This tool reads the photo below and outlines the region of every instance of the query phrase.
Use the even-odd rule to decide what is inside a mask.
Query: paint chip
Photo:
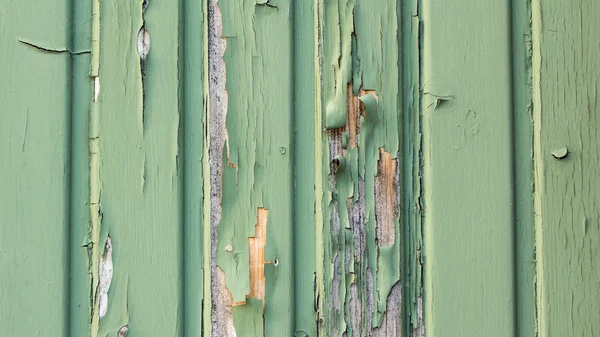
[[[566,146],[564,146],[560,148],[555,150],[551,153],[552,156],[557,159],[561,159],[565,158],[568,154],[568,150]]]
[[[429,108],[433,105],[435,110],[436,109],[440,107],[447,102],[454,99],[455,98],[453,95],[449,94],[442,95],[429,92],[424,92],[423,95],[427,95],[431,97],[433,100],[433,102],[426,106]]]
[[[126,337],[129,328],[128,325],[124,325],[126,326],[121,327],[118,332],[117,337]]]
[[[99,317],[101,318],[105,316],[107,312],[108,302],[108,293],[111,283],[113,275],[112,248],[112,241],[110,236],[108,236],[106,241],[104,250],[104,254],[100,255],[99,267],[98,278],[99,276],[98,290],[99,302],[98,307]]]

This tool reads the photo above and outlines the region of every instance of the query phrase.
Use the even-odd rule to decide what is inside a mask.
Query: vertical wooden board
[[[509,336],[515,334],[514,309],[513,231],[512,120],[512,87],[510,49],[511,18],[509,1],[482,1],[467,0],[451,2],[424,0],[422,4],[423,14],[422,64],[423,116],[423,185],[425,218],[425,308],[426,332],[428,336]]]
[[[204,200],[203,196],[205,187],[203,173],[205,160],[204,149],[206,143],[206,108],[207,98],[205,81],[207,76],[205,67],[206,17],[206,0],[183,1],[182,11],[183,19],[180,23],[182,32],[180,48],[180,70],[182,74],[180,81],[182,100],[181,136],[183,170],[182,174],[183,192],[182,219],[184,227],[183,256],[184,279],[182,296],[184,316],[184,336],[202,336],[203,327],[204,287],[205,272],[203,268],[204,232]]]
[[[423,314],[422,310],[423,296],[422,277],[423,273],[422,242],[423,238],[422,233],[423,228],[421,191],[422,146],[422,121],[420,93],[420,52],[419,48],[420,30],[419,4],[415,1],[403,2],[402,13],[405,18],[402,22],[402,36],[403,68],[402,81],[404,90],[402,94],[404,98],[402,108],[404,112],[403,116],[404,126],[403,142],[404,148],[403,164],[404,208],[404,221],[405,245],[403,250],[404,254],[404,290],[403,297],[404,319],[403,330],[404,336],[411,336],[420,337],[424,336]]]
[[[317,235],[323,241],[317,243],[317,277],[317,296],[323,300],[319,302],[319,333],[334,336],[386,335],[395,336],[401,334],[401,252],[404,236],[400,229],[402,193],[400,171],[402,117],[401,112],[401,93],[402,63],[399,44],[402,13],[400,2],[395,1],[319,1],[318,16],[319,39],[316,48],[319,64],[317,80],[323,93],[317,92],[319,126],[325,126],[326,131],[317,127],[315,141],[321,148],[317,153],[321,162],[318,177],[317,193],[322,193],[322,201],[315,211],[323,213],[317,219]]]
[[[516,304],[515,313],[517,329],[517,335],[521,337],[536,337],[537,314],[536,310],[535,287],[535,244],[534,217],[533,140],[531,55],[531,17],[530,2],[512,2],[512,65],[513,87],[513,130],[514,182],[515,246],[514,251],[515,261],[515,290]]]
[[[598,144],[600,137],[600,122],[598,118],[598,78],[600,71],[598,24],[600,17],[600,5],[597,1],[587,0],[568,2],[546,0],[532,2],[534,110],[535,174],[536,189],[535,200],[536,217],[538,325],[539,336],[596,336],[600,328],[599,282],[600,210],[597,203],[600,198],[600,156]]]
[[[92,28],[92,1],[77,1],[71,3],[71,51],[87,53],[72,57],[71,93],[71,125],[70,152],[71,161],[70,186],[71,219],[70,224],[70,282],[69,287],[70,301],[69,314],[70,318],[69,335],[86,337],[90,335],[90,318],[92,311],[92,307],[90,299],[93,295],[90,285],[91,279],[91,263],[90,258],[94,246],[90,242],[90,179],[89,124],[90,108],[93,98],[93,78],[90,74],[91,55],[90,55]]]
[[[315,173],[316,161],[314,144],[315,140],[315,120],[316,102],[315,91],[316,87],[315,74],[315,36],[316,22],[314,13],[316,9],[313,1],[294,1],[294,8],[294,113],[294,147],[293,151],[294,183],[294,243],[295,250],[294,273],[295,285],[294,290],[295,312],[295,336],[316,336],[316,293],[315,289],[316,275],[316,254],[315,187]]]
[[[264,331],[266,335],[293,334],[294,309],[293,300],[293,170],[292,166],[293,146],[292,122],[293,114],[292,77],[293,73],[292,60],[292,6],[289,1],[271,0],[267,2],[218,1],[222,17],[222,38],[226,38],[226,47],[223,59],[225,63],[227,100],[226,122],[227,142],[223,160],[222,213],[218,229],[217,266],[224,271],[227,289],[231,294],[234,302],[233,321],[238,336],[250,336],[252,331]],[[250,280],[249,263],[251,259],[248,242],[248,238],[255,237],[257,214],[261,207],[268,211],[266,243],[264,247],[264,298],[252,296],[249,285],[256,280]],[[252,322],[253,326],[247,326],[247,322]],[[249,300],[255,298],[262,301]]]
[[[143,12],[143,1],[102,1],[100,11],[99,90],[97,107],[92,106],[92,144],[99,143],[93,155],[99,157],[99,165],[91,165],[92,184],[100,186],[91,193],[98,193],[99,219],[100,234],[95,259],[101,258],[99,287],[94,303],[102,308],[102,293],[109,283],[106,313],[92,329],[99,335],[116,335],[119,330],[129,327],[127,336],[178,336],[182,330],[182,253],[181,178],[180,143],[179,42],[180,2],[150,2]],[[143,25],[149,36],[139,32]],[[103,314],[101,309],[95,315]]]
[[[0,5],[2,16],[0,23],[0,75],[2,79],[0,102],[2,109],[0,113],[0,202],[0,297],[0,329],[5,336],[68,335],[69,276],[69,186],[70,160],[69,153],[70,131],[70,97],[71,55],[64,50],[70,47],[70,1],[58,1],[42,3],[30,1],[3,1]]]

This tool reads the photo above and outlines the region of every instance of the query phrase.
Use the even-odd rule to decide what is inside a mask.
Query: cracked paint
[[[72,56],[80,55],[85,54],[90,54],[91,52],[90,50],[76,51],[72,51],[66,48],[60,48],[44,47],[38,44],[31,42],[18,38],[17,41],[23,44],[44,52],[52,54],[59,54],[66,53],[71,55]]]
[[[112,249],[113,249],[112,242],[110,235],[106,238],[106,241],[103,254],[100,257],[98,275],[98,287],[97,292],[98,312],[98,316],[101,318],[105,316],[107,312],[108,308],[108,294],[112,280],[113,276],[113,272]]]
[[[292,129],[293,95],[291,84],[293,77],[292,54],[292,6],[289,2],[278,0],[241,2],[229,0],[219,0],[218,5],[222,20],[222,29],[218,37],[227,43],[222,57],[226,71],[225,88],[228,100],[224,102],[226,121],[227,147],[221,150],[222,178],[216,183],[222,186],[221,218],[218,222],[218,239],[216,243],[216,264],[225,274],[226,286],[236,304],[245,303],[232,308],[235,329],[240,335],[242,328],[250,334],[252,330],[259,334],[293,334],[293,315],[280,316],[280,312],[288,312],[294,309],[281,298],[293,298],[293,288],[288,286],[293,280],[293,221]],[[268,223],[265,234],[264,261],[274,261],[264,264],[264,295],[257,293],[257,298],[249,297],[256,279],[251,267],[250,238],[256,236],[257,209],[268,209]]]
[[[397,42],[399,30],[380,27],[397,27],[397,8],[390,9],[388,4],[376,4],[366,7],[354,1],[324,2],[319,10],[323,16],[320,20],[320,52],[323,95],[327,100],[322,107],[325,114],[327,140],[323,145],[323,160],[332,163],[328,172],[321,172],[329,187],[323,205],[324,262],[322,271],[317,269],[318,279],[325,284],[318,292],[324,299],[319,305],[319,312],[324,313],[324,320],[319,326],[320,334],[336,336],[359,336],[380,331],[385,315],[402,316],[402,302],[401,289],[390,295],[394,285],[399,284],[401,272],[401,245],[403,237],[400,230],[401,217],[399,211],[401,202],[399,153],[402,130],[400,109],[398,60],[400,56]],[[387,334],[400,335],[402,328],[398,321],[390,325],[385,320]],[[340,165],[342,157],[346,166]],[[392,304],[387,313],[389,300]]]

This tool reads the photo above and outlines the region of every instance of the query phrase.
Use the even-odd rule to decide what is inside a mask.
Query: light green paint
[[[558,336],[588,336],[599,330],[596,255],[598,243],[597,181],[596,62],[598,52],[594,37],[597,7],[591,0],[568,4],[553,0],[532,1],[532,35],[528,3],[460,1],[451,5],[430,1],[297,1],[241,2],[221,0],[228,100],[227,111],[229,162],[224,154],[223,196],[217,258],[235,301],[248,301],[231,311],[237,336],[280,335],[367,335],[367,328],[382,324],[389,292],[399,280],[403,290],[402,314],[404,335],[420,335],[422,320],[417,304],[424,295],[427,336],[481,335]],[[151,2],[143,15],[141,0],[124,3],[106,1],[76,2],[56,1],[47,6],[12,2],[0,5],[5,17],[0,45],[6,61],[0,69],[4,82],[0,95],[5,110],[0,125],[2,167],[0,171],[0,267],[8,276],[0,277],[0,308],[0,335],[112,336],[129,324],[128,336],[211,335],[210,235],[211,193],[209,106],[207,1]],[[398,161],[400,186],[392,247],[377,247],[376,190],[380,147]],[[265,257],[266,299],[248,299],[248,238],[253,236],[258,206],[269,209]],[[113,271],[106,317],[98,318],[98,268],[109,234],[112,241]],[[362,89],[373,90],[379,99],[360,94],[367,114],[358,121],[360,130],[353,148],[346,120],[346,84],[351,82],[354,96]],[[144,93],[136,38],[143,21],[150,34],[151,44]],[[352,227],[358,204],[364,208],[365,250],[357,257]],[[96,75],[101,83],[97,101],[93,97]],[[331,158],[345,164],[331,171]],[[373,292],[366,285],[367,277],[373,278]],[[360,288],[357,299],[351,294],[352,286]],[[470,20],[448,20],[468,14]],[[366,307],[372,294],[374,311]]]
[[[535,214],[537,273],[537,307],[539,320],[538,331],[540,337],[559,336],[592,336],[600,332],[600,307],[598,300],[600,296],[600,271],[598,259],[600,211],[598,207],[600,193],[598,141],[600,137],[597,100],[598,92],[597,82],[600,66],[598,37],[597,33],[600,16],[600,5],[595,1],[532,1],[533,61],[533,97],[535,176],[536,197],[535,202]]]
[[[316,198],[315,194],[317,162],[319,157],[315,155],[315,135],[322,132],[315,132],[316,124],[315,116],[317,109],[315,94],[316,87],[315,74],[315,45],[318,41],[311,30],[315,28],[315,7],[313,1],[294,1],[294,36],[293,56],[294,64],[294,145],[293,157],[295,201],[294,208],[294,232],[295,246],[298,251],[294,256],[294,275],[295,321],[294,336],[300,337],[307,336],[316,336],[316,328],[317,314],[315,310],[316,301],[315,297],[316,267]]]
[[[71,119],[71,168],[70,172],[71,204],[70,241],[69,245],[70,253],[70,326],[69,334],[76,336],[90,336],[89,328],[92,310],[91,293],[91,256],[93,247],[90,243],[90,161],[89,132],[90,102],[92,98],[93,82],[90,72],[91,55],[87,54],[72,58]],[[70,49],[74,51],[89,50],[91,41],[92,29],[90,14],[92,10],[92,2],[73,2],[73,5],[70,19],[72,23],[71,42]]]
[[[179,109],[183,112],[181,121],[180,146],[183,156],[181,160],[183,164],[182,173],[183,202],[181,212],[183,216],[183,281],[182,306],[183,318],[183,336],[201,336],[206,322],[202,319],[205,303],[210,304],[210,290],[209,273],[210,268],[206,266],[204,256],[211,256],[207,250],[211,245],[206,243],[210,238],[209,226],[204,225],[208,223],[210,207],[205,207],[206,201],[210,200],[208,185],[204,175],[208,170],[208,143],[207,112],[208,100],[207,51],[205,47],[207,39],[207,1],[202,0],[182,1],[179,14],[184,26],[179,28],[179,55],[178,66],[180,77],[184,81],[180,91]],[[209,325],[207,331],[211,331]]]
[[[267,236],[264,254],[265,264],[265,301],[248,301],[242,307],[234,309],[234,326],[239,327],[245,322],[253,322],[255,326],[264,325],[265,335],[294,335],[294,297],[293,182],[293,135],[292,122],[294,117],[292,40],[293,36],[292,5],[287,1],[271,0],[267,3],[250,1],[230,1],[222,0],[218,3],[222,17],[222,37],[226,39],[226,48],[224,58],[226,72],[227,108],[226,127],[228,140],[223,157],[223,176],[222,213],[218,231],[217,264],[225,273],[227,287],[235,302],[242,302],[250,292],[248,267],[249,261],[248,238],[254,236],[258,207],[268,209]],[[259,331],[249,325],[246,331]],[[244,331],[237,331],[238,336],[245,336]]]
[[[516,301],[515,316],[518,336],[529,337],[536,336],[537,318],[535,304],[535,253],[534,212],[533,195],[536,190],[533,179],[533,156],[532,89],[531,58],[532,54],[531,43],[531,15],[530,2],[512,2],[512,48],[513,120],[514,192],[515,203],[514,208],[515,234],[514,243],[515,293]]]
[[[81,190],[87,186],[72,186],[72,182],[80,182],[86,178],[78,175],[71,181],[71,171],[80,168],[81,143],[71,146],[73,140],[81,140],[81,132],[71,132],[71,127],[86,121],[74,115],[80,113],[80,100],[72,94],[77,85],[87,86],[80,66],[90,59],[88,54],[72,55],[67,52],[48,52],[18,41],[22,39],[45,49],[63,50],[79,48],[87,38],[85,31],[80,35],[72,36],[72,23],[82,21],[79,12],[82,8],[69,1],[54,1],[50,6],[31,1],[3,1],[0,5],[2,16],[0,34],[1,75],[0,98],[2,109],[0,115],[0,232],[0,336],[31,336],[40,335],[67,336],[72,326],[81,324],[70,321],[82,312],[75,309],[71,317],[71,306],[79,301],[68,295],[70,289],[78,293],[77,280],[69,281],[70,267],[79,268],[81,260],[70,260],[72,241],[80,247],[81,241],[71,240],[71,227],[81,223],[79,217],[85,217],[85,199],[81,199]],[[80,94],[86,98],[90,95],[82,90]],[[85,313],[87,303],[83,300],[82,304]]]
[[[180,8],[178,2],[151,2],[142,16],[142,1],[118,2],[102,1],[100,5],[101,20],[99,62],[100,89],[97,102],[92,103],[93,132],[91,144],[97,143],[99,158],[98,168],[92,168],[92,182],[98,184],[98,201],[101,206],[99,223],[94,223],[93,231],[100,231],[99,240],[94,242],[96,249],[93,258],[95,264],[104,247],[107,236],[111,235],[114,270],[108,297],[107,314],[92,326],[92,333],[100,336],[115,335],[124,325],[129,325],[128,336],[179,335],[183,328],[183,307],[184,255],[183,228],[195,219],[182,216],[182,198],[185,194],[182,184],[182,174],[185,163],[180,157],[187,152],[181,147],[181,129],[182,109],[180,86]],[[137,51],[138,32],[143,23],[151,36],[150,52],[146,60],[145,95],[143,91],[140,58]],[[187,200],[198,203],[198,196]]]
[[[511,47],[511,1],[484,2],[472,0],[445,2],[422,0],[423,35],[422,40],[423,177],[424,213],[425,320],[427,336],[511,336],[516,334],[514,215],[515,211],[513,129]]]

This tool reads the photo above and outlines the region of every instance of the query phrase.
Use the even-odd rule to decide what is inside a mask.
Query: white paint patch
[[[93,101],[95,102],[97,101],[100,90],[100,80],[99,76],[95,76],[94,79],[94,88],[93,97],[94,97]]]
[[[138,33],[137,40],[137,51],[140,56],[140,57],[143,61],[147,56],[149,52],[150,44],[150,36],[147,30],[144,27],[140,28],[140,29]]]
[[[113,275],[112,248],[112,241],[110,236],[108,236],[105,245],[104,254],[100,256],[99,267],[99,279],[98,290],[99,302],[98,307],[99,317],[102,318],[107,313],[108,305],[108,293],[111,283]]]

